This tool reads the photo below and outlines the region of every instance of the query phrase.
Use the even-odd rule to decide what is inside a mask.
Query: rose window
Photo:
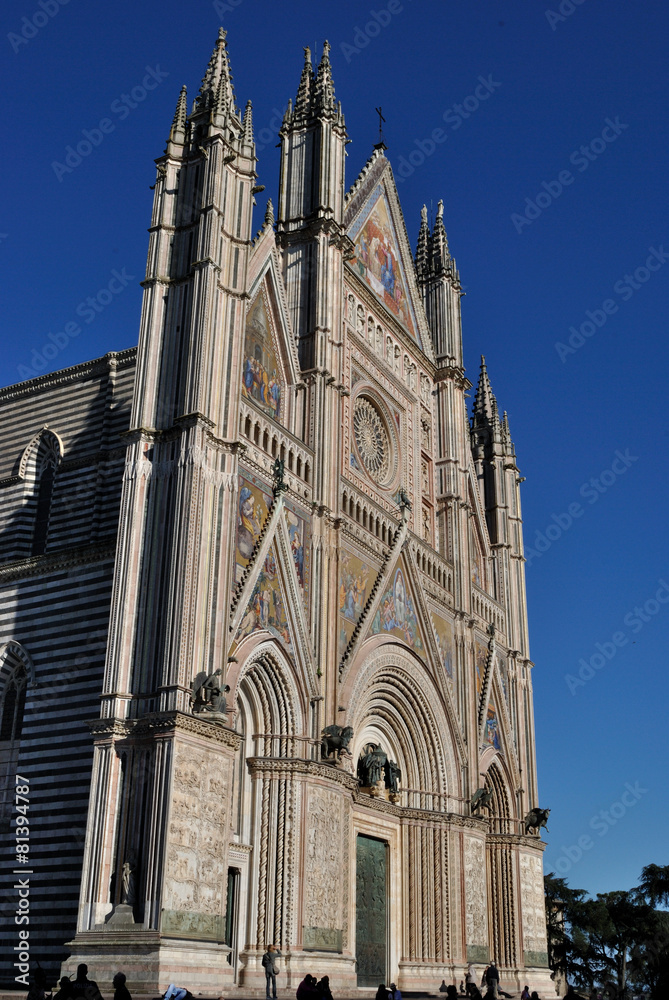
[[[360,397],[356,400],[353,418],[354,436],[358,452],[367,473],[377,482],[382,482],[387,478],[390,464],[391,452],[390,439],[384,421],[375,406],[367,398]]]

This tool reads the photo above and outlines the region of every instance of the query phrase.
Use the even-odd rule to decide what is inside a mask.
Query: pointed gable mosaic
[[[356,623],[365,606],[375,574],[375,570],[358,557],[342,549],[340,553],[339,578],[339,656],[343,655],[354,629]]]
[[[419,340],[416,324],[401,257],[398,238],[389,208],[385,188],[382,183],[378,183],[350,228],[349,235],[355,244],[355,255],[351,262],[356,271],[389,309],[406,328],[414,339]]]
[[[280,366],[278,362],[269,319],[262,292],[257,296],[248,313],[246,320],[244,350],[242,384],[242,396],[252,400],[269,416],[276,420],[282,419],[283,389]]]
[[[237,642],[254,631],[264,630],[277,637],[290,649],[291,645],[291,637],[279,575],[275,549],[272,544],[260,571],[237,635]]]
[[[400,639],[419,654],[424,655],[425,647],[420,631],[416,610],[403,567],[400,560],[393,574],[390,585],[381,598],[370,628],[370,634],[389,633]]]

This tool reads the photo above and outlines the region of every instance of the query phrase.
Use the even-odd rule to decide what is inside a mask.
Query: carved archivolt
[[[458,798],[461,794],[458,756],[455,741],[441,697],[425,668],[398,645],[389,653],[387,645],[370,655],[346,688],[346,701],[350,708],[344,723],[352,725],[357,738],[352,749],[355,756],[372,730],[386,740],[389,752],[395,753],[403,774],[402,787],[423,790],[445,796],[441,808],[447,807],[445,797],[449,795]]]
[[[63,443],[60,437],[45,426],[33,438],[24,451],[20,461],[18,474],[20,479],[26,479],[31,473],[35,476],[44,465],[49,464],[57,469],[63,455]]]

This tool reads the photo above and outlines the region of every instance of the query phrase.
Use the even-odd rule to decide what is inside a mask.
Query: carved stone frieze
[[[227,805],[231,758],[182,742],[175,745],[162,903],[162,929],[172,932],[197,933],[200,937],[215,938],[220,932],[224,915],[228,848]]]
[[[344,800],[338,791],[314,784],[309,790],[305,852],[304,877],[305,882],[303,920],[305,927],[316,928],[342,929],[342,893],[341,876],[343,864],[343,852],[342,841]]]
[[[540,856],[522,852],[518,855],[519,863],[520,893],[520,901],[522,913],[522,926],[525,951],[538,952],[547,952],[545,904],[542,860]]]
[[[487,909],[485,842],[480,838],[466,837],[464,845],[464,867],[466,934],[467,945],[486,945],[488,940]]]

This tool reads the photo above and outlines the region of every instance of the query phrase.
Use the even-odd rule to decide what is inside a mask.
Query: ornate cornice
[[[133,347],[119,352],[111,352],[100,358],[48,374],[43,375],[27,381],[5,387],[0,389],[0,401],[14,399],[35,394],[43,390],[84,378],[106,373],[113,368],[117,371],[135,365],[137,348]]]
[[[255,757],[246,759],[250,774],[264,774],[282,776],[288,774],[320,778],[329,780],[342,786],[353,793],[359,788],[357,778],[348,772],[335,766],[324,763],[294,758],[271,758]]]
[[[103,562],[114,558],[116,551],[116,539],[114,535],[107,540],[91,545],[73,548],[38,556],[33,556],[18,560],[12,561],[0,567],[0,583],[29,576],[47,575],[58,570],[94,562]]]
[[[177,732],[192,735],[227,746],[234,750],[238,749],[242,739],[239,734],[225,726],[177,711],[170,711],[151,714],[135,720],[123,720],[116,718],[95,720],[88,723],[93,736],[100,740],[107,738],[115,741],[123,739],[138,740]]]

